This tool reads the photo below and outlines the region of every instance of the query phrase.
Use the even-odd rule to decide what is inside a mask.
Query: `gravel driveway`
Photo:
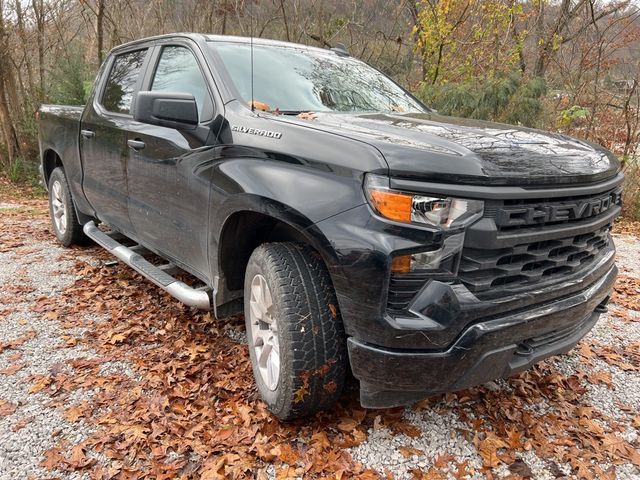
[[[336,410],[311,420],[283,426],[269,416],[255,397],[239,318],[215,322],[207,315],[184,308],[121,265],[104,265],[109,258],[95,247],[66,250],[57,246],[48,224],[45,201],[11,194],[0,200],[0,480],[35,478],[292,478],[330,476],[334,478],[588,478],[639,479],[640,381],[640,312],[632,309],[640,292],[640,241],[633,234],[615,235],[624,288],[617,293],[616,302],[588,336],[569,354],[554,358],[514,378],[423,401],[410,408],[377,411],[360,409],[353,394],[347,394]]]

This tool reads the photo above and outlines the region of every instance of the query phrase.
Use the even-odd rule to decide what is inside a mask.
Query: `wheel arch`
[[[61,157],[54,149],[48,148],[43,152],[42,157],[43,179],[47,187],[48,185],[51,174],[55,168],[60,167],[64,169],[64,165],[62,161]]]
[[[338,264],[335,253],[329,241],[313,223],[298,212],[262,198],[261,209],[249,205],[237,209],[227,215],[221,227],[211,264],[219,275],[219,290],[218,305],[243,296],[244,277],[249,258],[255,248],[265,243],[292,241],[308,245],[318,253],[329,271],[332,278]]]

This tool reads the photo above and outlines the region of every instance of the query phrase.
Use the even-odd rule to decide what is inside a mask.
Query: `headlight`
[[[480,200],[414,194],[390,189],[388,177],[368,174],[365,179],[365,192],[369,202],[377,213],[388,219],[404,223],[413,223],[427,225],[447,230],[465,226],[480,218],[483,214],[484,202]]]

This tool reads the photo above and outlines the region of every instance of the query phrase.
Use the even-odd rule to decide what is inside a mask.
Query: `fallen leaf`
[[[0,418],[6,416],[10,415],[16,411],[17,407],[18,406],[10,402],[4,400],[0,400]]]
[[[413,447],[405,446],[400,446],[398,449],[402,456],[406,458],[409,458],[413,456],[420,456],[424,455],[424,451],[421,450]]]
[[[72,407],[71,407],[64,411],[63,416],[63,418],[70,422],[75,422],[80,418],[84,416],[84,411],[80,408],[76,406]]]
[[[27,426],[35,418],[32,416],[28,416],[30,417],[25,417],[15,423],[11,426],[11,431],[16,432]]]
[[[1,370],[0,369],[0,374],[6,375],[11,376],[9,375],[13,375],[20,370],[26,366],[23,364],[15,364],[13,365],[5,368]]]
[[[513,474],[517,475],[525,479],[531,478],[533,474],[529,466],[521,459],[516,459],[509,467],[509,471]]]
[[[478,443],[478,451],[481,457],[483,458],[485,467],[489,467],[492,468],[498,466],[501,462],[497,453],[499,449],[508,448],[508,444],[494,433],[492,432],[487,432],[484,439],[480,440]]]

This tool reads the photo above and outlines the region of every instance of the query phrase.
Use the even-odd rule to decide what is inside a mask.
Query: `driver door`
[[[209,270],[208,253],[208,229],[210,184],[214,154],[213,146],[217,135],[214,121],[213,99],[207,78],[203,73],[202,62],[187,44],[166,44],[155,48],[150,62],[150,66],[141,90],[178,92],[194,94],[198,108],[199,124],[194,130],[182,130],[137,122],[129,131],[127,141],[129,160],[127,164],[127,172],[129,191],[128,209],[132,224],[141,243],[161,253],[180,266],[202,278],[207,278]]]

